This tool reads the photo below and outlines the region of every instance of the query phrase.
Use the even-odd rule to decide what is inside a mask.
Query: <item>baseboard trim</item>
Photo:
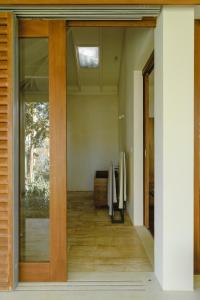
[[[154,268],[154,240],[151,234],[148,229],[144,226],[135,226],[135,228],[140,239],[142,243],[146,253],[150,261],[153,268]]]

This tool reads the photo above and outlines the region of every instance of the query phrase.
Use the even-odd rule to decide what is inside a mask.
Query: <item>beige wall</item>
[[[125,37],[125,42],[122,65],[120,77],[119,88],[119,115],[124,113],[125,118],[119,122],[119,135],[120,149],[125,150],[127,154],[128,174],[128,208],[129,214],[133,222],[134,179],[134,159],[140,159],[138,158],[134,158],[134,147],[138,146],[137,144],[137,139],[143,135],[143,129],[142,127],[134,133],[134,122],[133,117],[138,112],[134,110],[139,109],[139,105],[134,106],[134,71],[138,71],[142,70],[146,62],[153,50],[154,40],[154,29],[127,29]],[[142,161],[138,166],[142,167]],[[140,110],[137,114],[141,114]],[[138,136],[134,137],[134,134]],[[134,140],[136,143],[134,146]],[[137,170],[136,175],[137,177]]]
[[[108,169],[111,160],[117,162],[118,160],[118,97],[114,95],[69,95],[68,98],[68,155],[68,191],[93,191],[93,182],[95,171]]]

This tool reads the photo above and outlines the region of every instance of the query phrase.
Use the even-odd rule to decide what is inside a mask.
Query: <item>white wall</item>
[[[194,13],[192,7],[164,7],[158,20],[155,35],[155,273],[164,290],[189,290],[193,289],[193,238],[194,232],[193,205],[194,201],[193,192],[193,163],[194,141],[193,137],[194,125],[193,107],[194,97]]]
[[[67,145],[68,153],[68,191],[93,191],[93,183],[94,175],[96,170],[107,170],[112,159],[117,164],[119,151],[118,140],[118,97],[114,95],[69,95],[68,98],[68,147]]]
[[[126,118],[119,122],[120,142],[120,150],[125,150],[127,154],[128,170],[128,211],[133,223],[140,226],[143,222],[142,218],[143,214],[141,202],[143,202],[143,178],[143,166],[141,156],[142,151],[143,153],[143,107],[139,105],[139,101],[143,101],[141,89],[141,82],[142,78],[134,80],[134,71],[141,71],[152,52],[154,47],[154,29],[133,28],[126,30],[124,51],[119,85],[119,114],[124,114]],[[134,220],[134,205],[140,207],[140,216],[135,208],[135,213],[137,213],[138,218]],[[139,173],[139,178],[135,179],[141,184],[137,185],[134,182],[134,176],[138,176]],[[134,115],[138,117],[134,124]],[[135,165],[134,161],[141,162],[136,164]],[[138,98],[134,100],[134,95]],[[134,83],[135,85],[135,91],[134,88]],[[135,147],[137,148],[135,152]]]
[[[133,152],[133,162],[132,166],[133,170],[133,198],[131,210],[133,214],[134,225],[139,226],[143,226],[143,78],[142,71],[134,71],[133,90],[134,88],[133,99],[133,147],[134,145]]]

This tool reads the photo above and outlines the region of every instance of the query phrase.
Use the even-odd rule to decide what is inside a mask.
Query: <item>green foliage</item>
[[[34,146],[34,148],[42,147],[44,141],[48,136],[49,138],[49,116],[48,103],[46,102],[26,102],[25,107],[25,126],[26,146]]]
[[[43,176],[39,176],[31,183],[26,184],[25,202],[25,206],[26,206],[30,208],[36,207],[38,209],[43,209],[48,207],[49,201],[49,182],[46,180],[45,180]]]
[[[37,209],[44,210],[48,208],[49,204],[49,111],[47,102],[25,102],[25,154],[26,158],[25,163],[25,201],[24,206],[28,209]]]

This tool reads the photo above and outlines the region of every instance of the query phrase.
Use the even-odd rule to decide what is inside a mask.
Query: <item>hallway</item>
[[[126,212],[125,215],[125,224],[112,224],[109,217],[106,209],[95,209],[93,202],[93,194],[90,192],[69,192],[68,195],[68,271],[71,272],[152,272],[153,270],[142,244]]]

